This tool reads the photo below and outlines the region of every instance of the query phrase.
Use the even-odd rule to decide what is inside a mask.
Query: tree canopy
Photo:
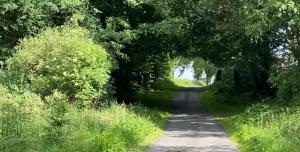
[[[65,25],[83,27],[91,32],[94,42],[104,47],[116,62],[112,75],[118,99],[123,100],[129,100],[137,90],[150,88],[155,81],[170,76],[172,65],[170,61],[182,57],[193,60],[200,59],[212,64],[222,71],[232,71],[234,75],[235,87],[239,87],[242,92],[253,92],[257,93],[268,92],[272,85],[268,79],[276,66],[277,70],[297,64],[300,59],[300,30],[299,11],[300,3],[293,0],[268,0],[264,1],[258,0],[246,0],[242,1],[228,0],[221,1],[215,0],[202,0],[198,1],[190,0],[181,1],[177,0],[96,0],[74,1],[67,0],[45,1],[1,0],[0,18],[2,21],[0,25],[0,57],[2,67],[6,66],[5,62],[15,51],[15,46],[19,44],[20,40],[28,36],[34,36],[47,28]]]

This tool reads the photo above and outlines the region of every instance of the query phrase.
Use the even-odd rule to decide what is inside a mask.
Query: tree
[[[71,19],[74,14],[81,14],[86,13],[87,9],[87,5],[88,1],[86,0],[79,1],[67,0],[26,0],[28,1],[20,0],[2,0],[0,3],[0,21],[1,19],[0,28],[0,49],[1,61],[5,61],[14,51],[12,48],[19,42],[19,40],[29,35],[34,35],[38,33],[48,27],[60,26],[64,24]]]
[[[196,58],[194,59],[193,60],[193,67],[195,74],[195,79],[199,80],[200,76],[205,72],[206,78],[206,84],[209,84],[211,79],[216,73],[217,69],[214,65],[207,62],[200,58]]]

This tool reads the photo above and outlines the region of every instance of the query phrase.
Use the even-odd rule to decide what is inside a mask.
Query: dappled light
[[[173,107],[173,114],[170,119],[168,126],[165,130],[164,135],[155,143],[151,146],[148,152],[163,151],[192,151],[196,152],[209,151],[219,151],[227,149],[229,151],[233,152],[238,151],[237,147],[231,142],[229,138],[227,133],[218,125],[214,117],[204,111],[199,102],[199,94],[198,94],[201,89],[195,88],[186,88],[180,90],[176,96],[174,96],[172,107]]]

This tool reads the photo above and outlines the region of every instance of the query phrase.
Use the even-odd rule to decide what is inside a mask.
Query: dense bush
[[[109,55],[101,46],[96,44],[91,40],[87,31],[81,28],[61,27],[63,28],[48,29],[35,37],[29,37],[22,40],[21,44],[17,47],[17,51],[12,58],[9,59],[8,63],[9,67],[9,71],[21,71],[24,76],[24,80],[30,84],[30,88],[31,90],[44,96],[51,94],[53,90],[57,89],[61,92],[67,95],[71,102],[75,102],[80,105],[87,105],[92,102],[97,101],[106,94],[110,85],[110,74],[112,67],[112,62]]]
[[[232,104],[246,104],[251,101],[251,98],[253,98],[253,92],[244,92],[240,90],[239,86],[236,85],[234,79],[234,70],[230,69],[231,70],[226,70],[222,72],[222,78],[220,81],[216,81],[212,86],[212,89],[214,93],[217,98],[217,102],[220,102]]]
[[[298,67],[294,66],[292,66],[285,69],[277,70],[279,71],[272,73],[274,74],[270,77],[270,81],[273,85],[275,87],[278,89],[277,92],[277,96],[281,101],[286,102],[293,101],[290,99],[295,99],[296,101],[298,96],[298,101],[299,103],[300,87],[300,73]]]

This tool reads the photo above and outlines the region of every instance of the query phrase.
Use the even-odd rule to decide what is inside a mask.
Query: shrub
[[[48,132],[48,136],[49,136],[51,142],[60,142],[63,138],[63,128],[68,122],[68,118],[67,120],[66,115],[68,111],[68,107],[67,98],[62,94],[56,91],[54,91],[54,93],[50,96],[46,97],[46,101],[49,107],[50,111],[50,113],[48,119],[48,127],[46,128]]]
[[[88,31],[80,28],[61,27],[63,28],[48,29],[35,37],[29,37],[22,40],[21,44],[16,47],[17,51],[12,58],[9,59],[8,63],[10,71],[20,71],[25,74],[24,80],[30,83],[30,88],[31,90],[44,96],[50,95],[51,92],[56,89],[65,94],[66,94],[71,102],[75,102],[81,106],[90,104],[94,101],[99,101],[100,98],[107,93],[107,86],[109,86],[110,74],[112,66],[112,61],[108,53],[99,45],[95,44],[92,40]]]
[[[288,102],[292,100],[290,99],[296,98],[299,96],[300,92],[300,73],[298,67],[294,66],[292,66],[286,69],[282,69],[277,73],[272,73],[272,76],[271,76],[269,81],[273,84],[273,86],[277,88],[277,96],[281,101]]]

